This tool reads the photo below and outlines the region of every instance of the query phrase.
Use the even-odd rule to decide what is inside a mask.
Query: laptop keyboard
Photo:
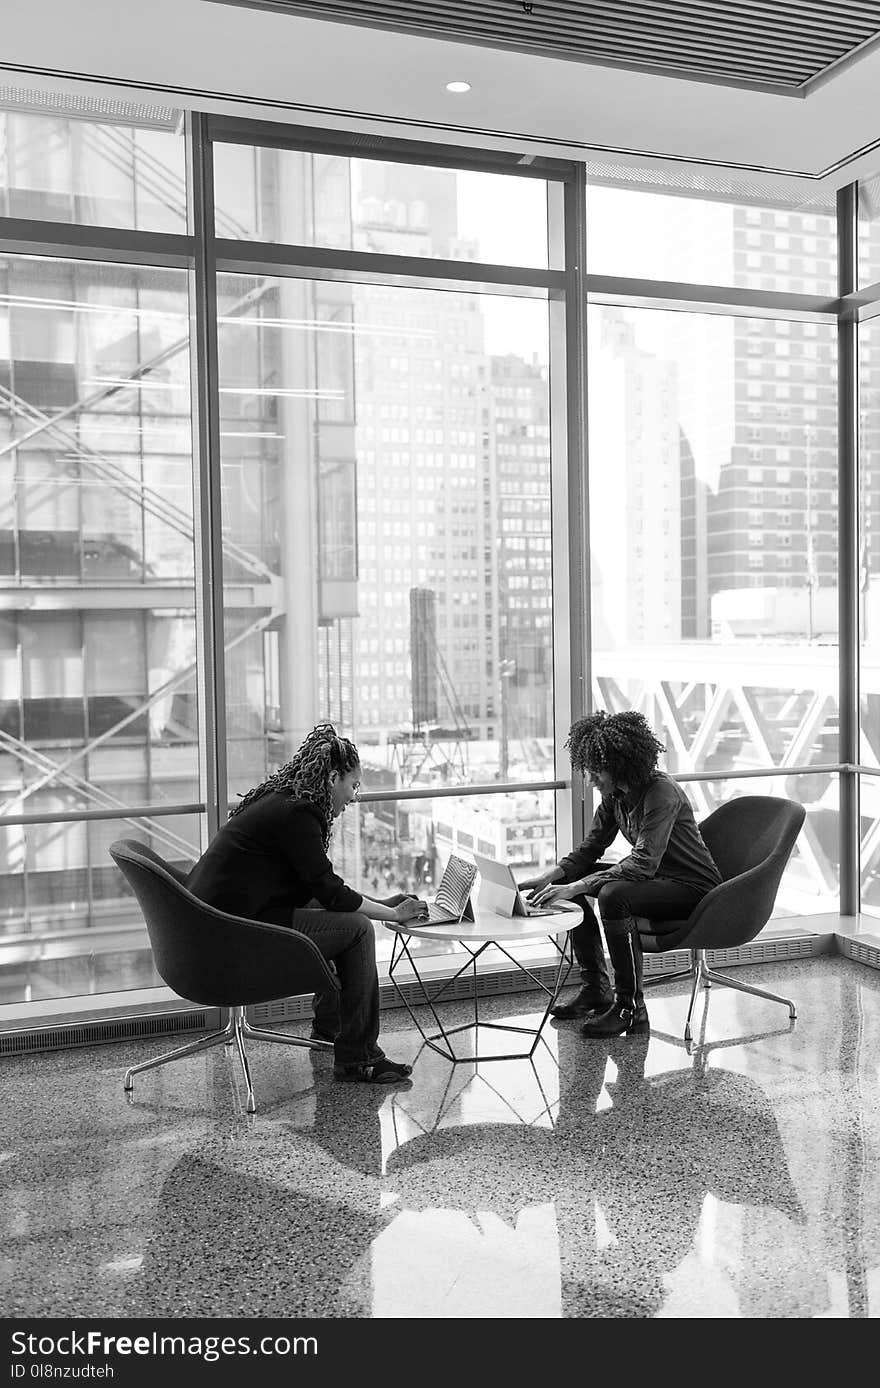
[[[452,915],[441,907],[435,905],[431,905],[428,910],[427,918],[419,923],[424,924],[454,922],[459,920],[459,916]]]

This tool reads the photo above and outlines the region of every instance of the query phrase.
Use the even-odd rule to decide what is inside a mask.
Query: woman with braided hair
[[[425,915],[425,903],[404,893],[377,900],[350,888],[334,870],[328,854],[333,821],[356,799],[360,785],[360,761],[356,746],[327,722],[314,727],[290,761],[242,797],[191,872],[187,885],[194,895],[220,909],[239,916],[289,926],[308,936],[336,969],[342,990],[337,994],[316,994],[312,1039],[334,1041],[336,1079],[386,1084],[401,1082],[411,1073],[411,1066],[390,1061],[379,1047],[379,993],[373,920],[405,921]]]
[[[570,933],[583,984],[573,1000],[550,1009],[557,1018],[585,1018],[581,1031],[586,1037],[604,1037],[648,1031],[649,1020],[642,989],[643,972],[641,943],[634,917],[645,916],[655,920],[679,920],[688,917],[699,900],[722,879],[701,836],[686,794],[674,779],[657,768],[658,754],[665,749],[641,714],[631,710],[609,715],[602,710],[573,723],[566,743],[573,764],[602,796],[588,833],[578,848],[543,873],[520,885],[531,889],[531,900],[541,905],[573,899],[583,910],[583,922]],[[614,863],[600,860],[619,833],[633,846],[629,855]],[[597,900],[614,975],[613,991],[608,975],[599,924],[588,898]]]

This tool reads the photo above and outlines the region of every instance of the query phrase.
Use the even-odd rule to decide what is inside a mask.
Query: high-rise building
[[[708,585],[715,621],[731,636],[765,636],[836,640],[838,617],[837,608],[838,412],[835,338],[813,321],[740,319],[734,321],[735,439],[708,505]],[[764,275],[767,287],[801,293],[832,293],[836,275],[836,233],[834,217],[811,211],[740,207],[732,209],[735,283],[745,285]],[[865,581],[880,563],[880,491],[864,469],[860,489],[860,525]],[[874,391],[880,381],[877,368],[863,348],[860,364],[862,391]],[[766,594],[763,603],[738,599],[736,593],[760,588]]]
[[[511,739],[519,743],[521,756],[528,762],[530,742],[552,734],[552,571],[550,493],[550,425],[546,367],[513,354],[490,359],[491,377],[490,410],[488,435],[490,458],[488,473],[493,491],[489,504],[497,519],[497,548],[484,553],[485,586],[498,582],[497,617],[499,628],[499,680],[491,683],[500,689],[501,744],[505,775]],[[490,715],[496,712],[494,703],[486,711]]]
[[[590,476],[590,505],[594,583],[593,616],[595,641],[604,647],[681,639],[680,451],[677,371],[673,361],[640,345],[625,311],[603,306],[591,319],[590,370],[591,394],[602,404],[590,416],[590,451],[595,463]]]

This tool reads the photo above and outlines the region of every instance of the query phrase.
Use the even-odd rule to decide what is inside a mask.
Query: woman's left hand
[[[418,897],[413,893],[397,893],[380,900],[382,904],[391,907],[396,907],[408,900],[418,900]]]
[[[529,903],[539,906],[551,906],[558,902],[573,899],[575,895],[581,894],[583,890],[579,883],[553,883],[541,889],[532,892],[529,898]]]

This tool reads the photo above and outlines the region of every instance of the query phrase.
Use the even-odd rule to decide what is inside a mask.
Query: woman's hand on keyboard
[[[529,893],[529,901],[535,905],[539,893],[545,890],[552,883],[558,871],[560,875],[560,882],[562,874],[557,865],[552,865],[542,873],[530,878],[524,879],[519,882],[520,891]]]
[[[407,897],[394,907],[394,919],[401,923],[413,920],[423,920],[427,919],[428,909],[427,904],[418,898]]]
[[[551,907],[558,902],[573,899],[576,895],[584,893],[581,882],[567,883],[560,882],[547,885],[539,889],[533,890],[528,899],[529,904],[544,908]]]

